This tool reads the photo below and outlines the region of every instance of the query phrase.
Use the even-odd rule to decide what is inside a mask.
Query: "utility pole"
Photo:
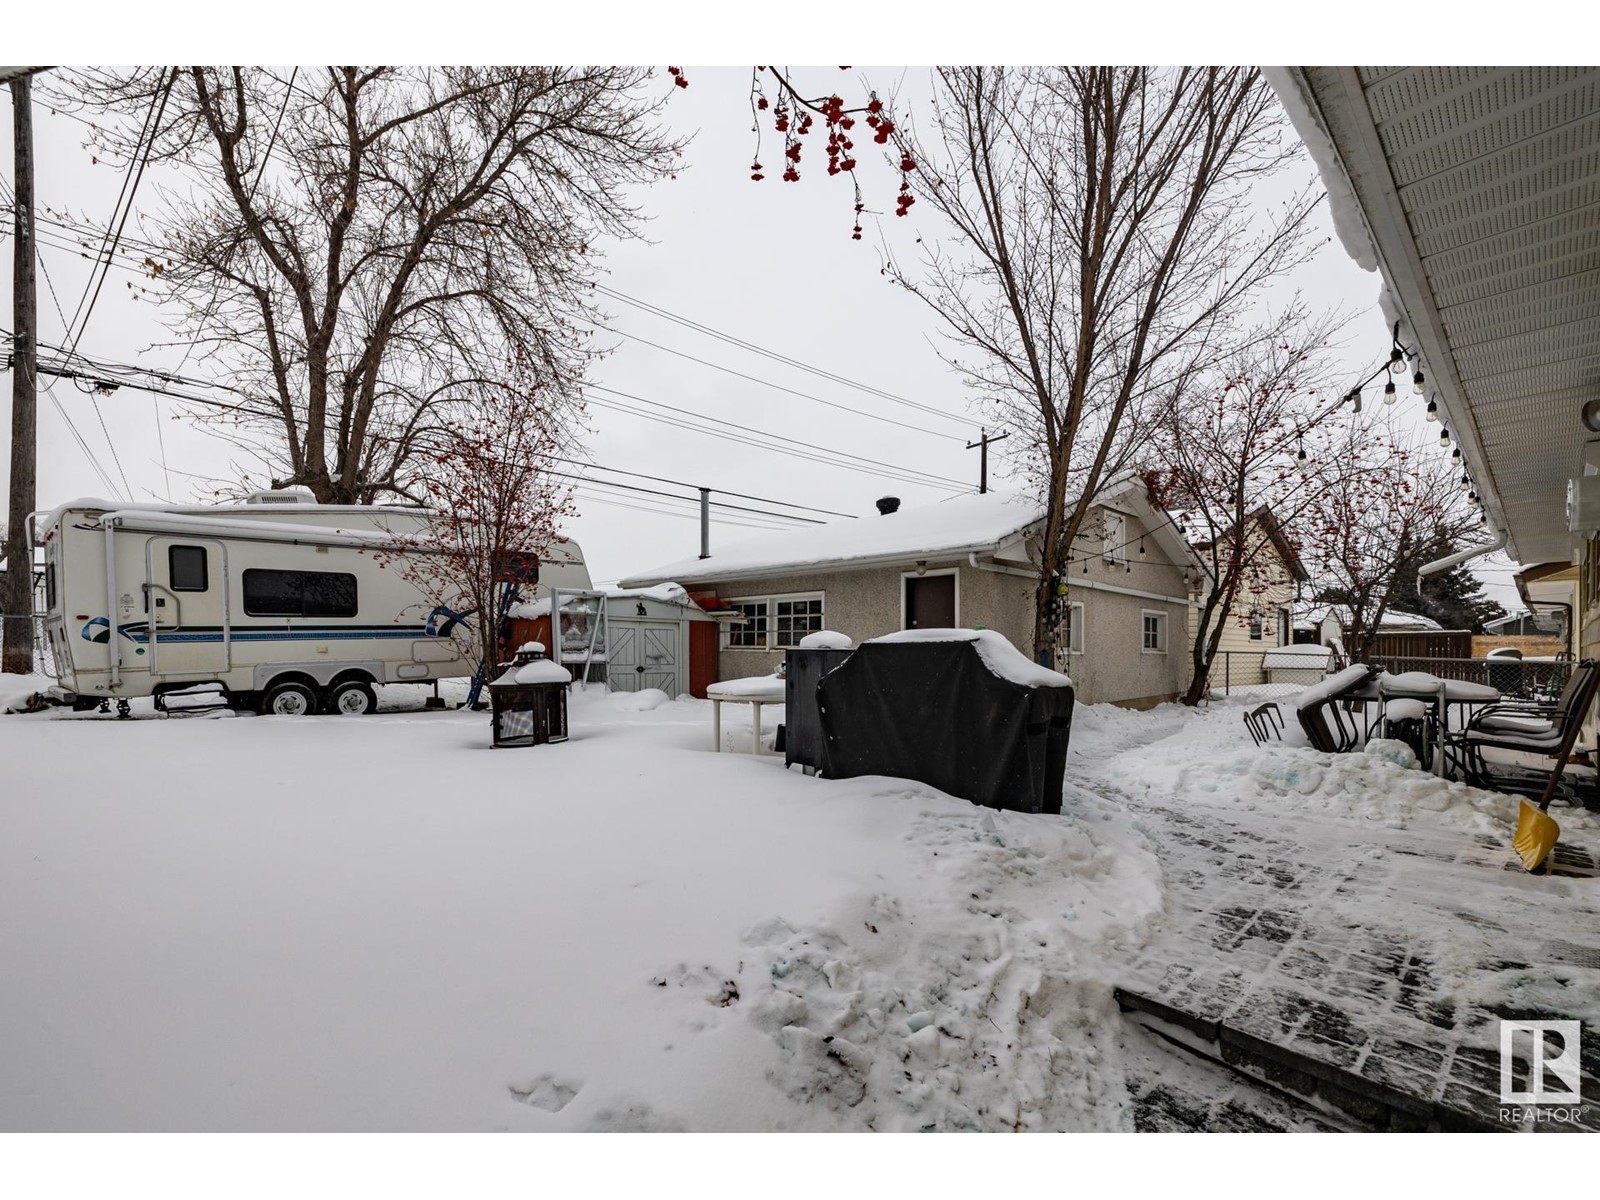
[[[12,411],[5,588],[0,604],[3,621],[3,654],[0,671],[28,675],[34,668],[33,593],[33,553],[27,521],[36,504],[36,401],[37,365],[36,256],[34,233],[34,180],[31,108],[31,77],[24,75],[10,80],[14,112],[15,173],[13,316]]]
[[[990,437],[984,429],[978,441],[967,443],[966,448],[980,448],[980,494],[987,494],[988,458],[988,448],[990,444],[1009,437],[1009,433],[1003,434],[996,437]]]

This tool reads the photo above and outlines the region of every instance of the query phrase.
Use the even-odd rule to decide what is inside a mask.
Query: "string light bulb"
[[[1452,452],[1452,459],[1454,463],[1460,463],[1462,459],[1462,452],[1458,445]]]
[[[1139,556],[1143,559],[1146,555],[1146,550],[1143,536],[1141,536],[1138,552]]]
[[[1385,383],[1383,395],[1385,404],[1390,405],[1395,404],[1397,397],[1397,390],[1395,384],[1392,379]]]
[[[1426,414],[1426,419],[1431,422],[1438,420],[1438,407],[1436,401],[1430,400],[1427,407]]]
[[[1441,447],[1447,447],[1451,444],[1451,439],[1449,431],[1447,427],[1441,426],[1441,428],[1439,440]]]
[[[1473,490],[1470,476],[1464,472],[1461,479],[1460,489],[1463,493],[1467,493]]]
[[[1303,445],[1303,438],[1301,434],[1297,433],[1297,464],[1302,473],[1309,469],[1309,459],[1306,451]]]
[[[1468,494],[1469,503],[1474,507],[1481,507],[1481,502],[1475,490],[1471,490]]]
[[[1425,376],[1419,365],[1413,377],[1413,388],[1414,394],[1420,395],[1424,393],[1425,380]]]
[[[1400,348],[1397,346],[1391,350],[1389,369],[1392,375],[1398,377],[1405,373],[1405,362],[1404,355]]]

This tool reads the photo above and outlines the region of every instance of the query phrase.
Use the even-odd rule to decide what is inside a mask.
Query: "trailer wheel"
[[[334,715],[349,716],[369,715],[376,711],[377,699],[373,688],[362,679],[350,679],[334,684],[324,695],[324,711]]]
[[[317,710],[317,696],[311,687],[301,682],[292,680],[273,684],[265,693],[260,705],[261,715],[299,716],[314,714]]]

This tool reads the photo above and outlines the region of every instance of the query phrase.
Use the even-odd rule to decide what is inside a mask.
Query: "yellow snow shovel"
[[[1519,816],[1512,846],[1529,872],[1534,871],[1543,863],[1559,840],[1560,826],[1546,811],[1550,800],[1549,788],[1538,806],[1525,797],[1521,802]],[[1560,767],[1554,776],[1559,779]]]

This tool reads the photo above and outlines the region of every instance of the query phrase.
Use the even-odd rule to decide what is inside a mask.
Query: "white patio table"
[[[762,754],[762,706],[769,704],[783,704],[785,700],[785,679],[776,675],[722,681],[707,687],[706,695],[713,703],[713,752],[720,752],[722,736],[722,704],[726,702],[749,703],[752,707],[753,736],[751,753],[758,755]]]

